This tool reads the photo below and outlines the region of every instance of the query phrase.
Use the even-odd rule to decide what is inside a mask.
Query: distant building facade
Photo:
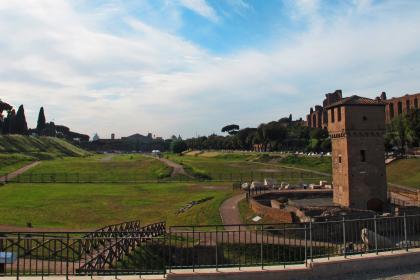
[[[409,95],[408,94],[401,97],[392,98],[388,100],[385,92],[381,92],[383,93],[377,98],[381,100],[386,103],[385,112],[385,119],[386,123],[391,122],[394,118],[407,113],[408,112],[413,109],[420,109],[420,93],[413,94]]]
[[[310,111],[310,112],[307,116],[307,120],[306,122],[309,127],[314,128],[327,128],[328,122],[328,116],[327,111],[325,108],[336,102],[342,100],[342,91],[340,90],[336,90],[336,91],[332,93],[328,93],[325,95],[326,97],[323,101],[323,105],[316,105],[313,109],[311,106]]]
[[[379,99],[372,99],[354,96],[343,99],[326,107],[328,114],[328,130],[331,138],[332,146],[333,200],[335,204],[345,207],[381,211],[387,200],[387,185],[384,153],[385,113],[385,102]]]
[[[380,100],[385,103],[385,122],[388,123],[392,121],[396,117],[402,115],[406,113],[412,109],[420,109],[420,93],[413,94],[387,99],[385,92],[382,92],[380,96],[375,99]],[[326,108],[334,103],[344,99],[341,90],[336,90],[335,92],[326,94],[326,97],[323,101],[323,105],[317,105],[310,108],[310,112],[307,116],[307,126],[313,128],[321,128],[326,129],[328,122],[328,116]]]

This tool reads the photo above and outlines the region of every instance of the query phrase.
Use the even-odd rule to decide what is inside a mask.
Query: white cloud
[[[219,21],[219,17],[216,12],[206,1],[207,0],[179,0],[179,3],[186,8],[198,14],[203,17],[207,18],[212,21],[214,22],[218,22]]]
[[[419,10],[416,3],[399,6],[393,2],[361,9],[355,6],[347,13],[338,12],[339,17],[331,16],[327,23],[309,25],[307,31],[272,44],[269,50],[253,49],[242,50],[233,54],[217,56],[173,33],[169,33],[109,6],[104,8],[119,13],[121,21],[129,32],[117,34],[108,31],[103,27],[104,15],[99,9],[95,13],[81,12],[64,0],[0,1],[0,98],[15,105],[24,104],[31,125],[35,125],[37,111],[40,106],[45,106],[48,119],[54,118],[57,123],[68,125],[75,130],[91,134],[97,131],[104,137],[112,132],[122,135],[138,132],[145,133],[149,131],[166,136],[174,134],[190,135],[216,132],[226,123],[236,122],[243,126],[279,118],[290,113],[303,116],[309,107],[322,100],[323,93],[342,87],[345,94],[360,94],[373,97],[384,89],[392,96],[418,90],[420,62]]]

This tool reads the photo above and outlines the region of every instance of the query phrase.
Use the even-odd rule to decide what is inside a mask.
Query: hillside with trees
[[[9,104],[0,100],[0,135],[21,135],[44,136],[63,138],[70,141],[77,142],[89,141],[89,136],[84,134],[73,132],[67,127],[62,125],[57,125],[53,122],[47,122],[45,115],[44,108],[41,106],[38,116],[37,124],[36,128],[30,129],[28,127],[25,114],[24,106],[20,105],[17,111]]]

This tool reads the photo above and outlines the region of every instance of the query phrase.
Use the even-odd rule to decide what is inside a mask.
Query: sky
[[[321,103],[326,93],[341,89],[346,97],[354,94],[374,98],[384,90],[390,98],[420,91],[420,1],[413,0],[139,0],[0,0],[0,99],[17,107],[24,104],[29,127],[35,127],[40,106],[44,106],[47,120],[70,127],[74,131],[107,138],[113,133],[118,137],[139,133],[144,134],[151,132],[158,136],[180,135],[186,137],[216,133],[225,125],[234,123],[243,127],[256,127],[261,123],[279,119],[292,113],[294,118],[306,117],[310,107]]]

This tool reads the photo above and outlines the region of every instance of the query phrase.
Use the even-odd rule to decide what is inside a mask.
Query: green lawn
[[[36,158],[19,154],[0,154],[0,176],[6,174],[10,173],[32,162],[36,160]]]
[[[104,225],[139,219],[146,224],[166,220],[169,225],[180,224],[216,224],[221,222],[218,210],[221,203],[232,194],[231,188],[226,186],[216,187],[204,184],[161,183],[161,184],[17,184],[10,184],[0,187],[0,196],[2,200],[0,207],[0,224],[7,225],[25,226],[27,222],[31,222],[34,227],[56,227],[74,229],[93,229]],[[192,200],[199,200],[208,197],[214,197],[209,201],[193,207],[185,213],[177,215],[176,211]]]
[[[126,182],[150,179],[164,178],[169,176],[172,170],[164,164],[157,160],[152,158],[137,154],[125,154],[123,155],[96,155],[84,158],[70,157],[59,159],[44,161],[42,163],[21,176],[20,180],[25,182],[29,180],[41,182],[54,180],[57,182],[93,181],[98,182]]]
[[[319,175],[308,172],[287,168],[293,164],[281,164],[274,160],[267,160],[264,154],[250,154],[230,153],[226,154],[215,152],[213,153],[206,153],[194,155],[186,155],[182,156],[171,154],[165,155],[170,159],[183,165],[188,172],[197,177],[217,179],[230,179],[237,180],[241,179],[248,180],[252,178],[256,180],[262,180],[265,178],[275,178],[281,181],[285,181],[293,183],[302,181],[312,183],[319,181],[321,179],[328,179],[328,176]]]
[[[410,187],[419,188],[420,190],[420,159],[402,159],[394,162],[388,165],[387,166],[387,174],[388,182],[396,184]]]
[[[279,165],[299,168],[312,170],[329,174],[333,173],[332,172],[332,164],[331,157],[317,157],[299,156],[289,155],[289,156],[278,158],[276,161]]]

